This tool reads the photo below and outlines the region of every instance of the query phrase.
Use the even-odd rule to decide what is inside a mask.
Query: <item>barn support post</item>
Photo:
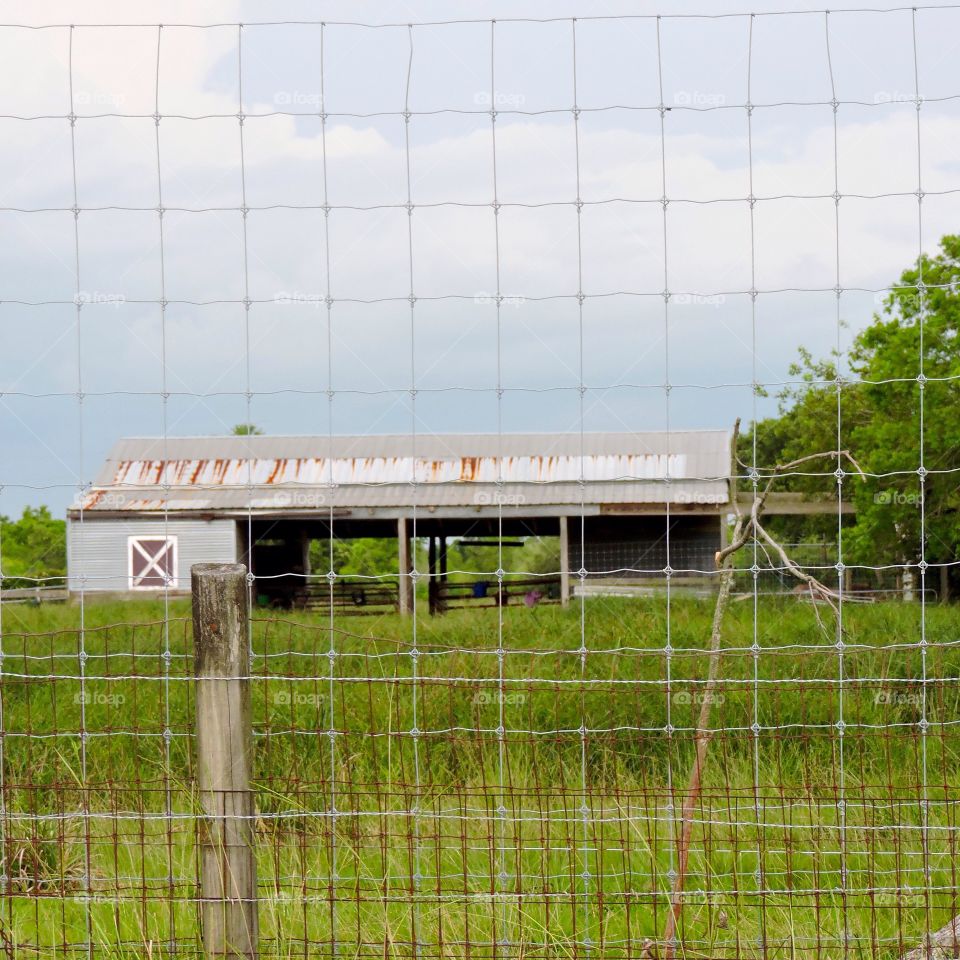
[[[437,611],[437,592],[438,586],[436,573],[437,567],[437,542],[435,537],[431,534],[428,540],[428,609],[430,614],[435,614]]]
[[[568,607],[570,599],[569,540],[569,531],[568,518],[564,516],[559,516],[560,582],[561,604]]]
[[[251,541],[250,532],[247,523],[243,521],[237,521],[236,526],[236,554],[238,561],[246,566],[248,570],[253,571],[252,557],[251,552]]]
[[[300,530],[301,548],[301,562],[305,585],[311,573],[310,548],[311,540],[305,528]]]
[[[915,578],[913,569],[908,566],[902,571],[901,597],[904,602],[913,602],[915,599]]]
[[[245,567],[241,564],[205,563],[191,567],[195,665],[196,768],[200,805],[202,812],[200,851],[201,921],[204,957],[208,960],[257,960],[259,935],[256,880],[254,803],[251,788],[252,731],[248,624],[248,592]]]
[[[413,592],[414,586],[410,574],[412,570],[411,555],[411,547],[408,521],[406,517],[400,517],[397,522],[398,526],[398,559],[399,581],[399,613],[404,616],[411,614],[413,607]]]

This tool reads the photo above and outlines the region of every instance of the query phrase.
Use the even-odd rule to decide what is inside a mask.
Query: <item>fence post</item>
[[[410,614],[414,606],[413,587],[413,582],[410,575],[412,569],[410,536],[407,517],[400,517],[397,522],[398,526],[398,554],[399,576],[399,614],[404,615]]]
[[[195,564],[191,569],[195,657],[196,765],[200,802],[205,819],[201,833],[201,918],[204,954],[207,959],[256,960],[258,953],[257,887],[254,842],[255,829],[253,796],[250,787],[252,736],[246,568],[241,564]]]
[[[560,580],[561,602],[564,607],[569,605],[571,592],[570,586],[569,551],[569,525],[567,516],[559,516]]]

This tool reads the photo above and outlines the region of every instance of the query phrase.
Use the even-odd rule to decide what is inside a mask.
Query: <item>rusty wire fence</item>
[[[906,524],[919,534],[919,553],[845,562],[843,505],[860,468],[832,460],[785,471],[789,479],[819,478],[837,501],[836,530],[794,563],[753,530],[725,569],[698,568],[670,541],[671,497],[655,569],[574,569],[574,595],[441,611],[432,602],[414,508],[412,570],[376,569],[351,580],[409,590],[410,611],[354,611],[333,602],[344,576],[332,547],[344,515],[321,507],[331,546],[318,570],[249,575],[248,673],[230,678],[249,705],[250,815],[211,816],[198,783],[195,637],[184,571],[155,556],[119,576],[138,598],[108,596],[96,573],[72,570],[68,604],[0,603],[0,947],[9,958],[241,956],[355,958],[901,958],[960,914],[957,892],[958,641],[954,608],[933,602],[956,561],[930,562],[922,491]],[[33,403],[76,412],[77,471],[18,462],[2,492],[68,489],[81,530],[89,512],[89,459],[106,422],[160,423],[161,447],[202,406],[218,421],[282,418],[281,395],[293,395],[331,441],[353,404],[367,426],[399,407],[411,453],[462,392],[453,419],[477,417],[498,438],[525,419],[535,427],[562,403],[567,432],[581,436],[620,390],[640,397],[615,412],[618,427],[635,432],[651,408],[669,436],[689,389],[706,417],[714,397],[731,390],[745,419],[756,416],[763,389],[811,384],[773,375],[760,358],[787,291],[809,296],[838,350],[845,336],[845,296],[865,295],[870,306],[890,292],[841,270],[842,209],[908,207],[917,254],[933,243],[917,213],[952,198],[956,185],[925,189],[921,148],[927,115],[943,138],[957,90],[921,96],[924,36],[949,34],[957,13],[916,10],[796,14],[792,21],[820,46],[794,73],[814,93],[764,101],[751,69],[792,46],[790,32],[767,44],[765,16],[703,16],[695,24],[742,51],[724,63],[744,81],[736,98],[682,84],[699,48],[678,46],[688,18],[635,17],[369,25],[330,23],[0,26],[4,42],[28,50],[41,34],[69,83],[42,108],[2,110],[2,123],[56,129],[55,140],[23,151],[63,159],[67,196],[0,210],[21,219],[62,215],[72,288],[66,297],[0,293],[3,310],[68,310],[77,382],[49,391],[20,378],[0,416],[21,423]],[[250,895],[227,888],[224,900],[254,908],[259,930],[250,949],[204,945],[204,857],[225,819],[242,820],[257,875]],[[865,130],[881,108],[906,108],[910,183],[866,189],[841,178],[840,123],[848,110]],[[829,277],[765,275],[758,229],[766,208],[815,201],[831,253]],[[98,122],[142,120],[149,191],[105,204],[84,202],[85,159],[98,156]],[[151,293],[127,297],[107,292],[111,265],[86,256],[100,214],[151,218]],[[563,127],[570,146],[566,191],[553,197],[510,181],[502,166],[505,130],[532,122]],[[816,184],[754,184],[784,128],[760,128],[759,116],[818,109],[826,119]],[[312,250],[310,291],[261,292],[256,242],[265,217],[278,209],[316,215],[281,230]],[[303,384],[257,376],[258,354],[285,331],[257,324],[277,303],[305,308],[320,347]],[[591,124],[615,110],[642,126],[639,193],[623,198],[595,177]],[[747,181],[730,184],[721,165],[690,173],[691,195],[675,194],[670,171],[699,155],[695,130],[670,126],[734,113],[741,120]],[[417,243],[420,220],[454,208],[479,219],[423,227],[449,244],[485,232],[494,250],[484,288],[470,275],[431,287],[431,259]],[[198,147],[223,157],[216,176],[237,178],[240,199],[183,198],[161,160],[165,143],[183,144],[206,122],[218,131]],[[882,18],[894,18],[909,88],[845,94],[854,43]],[[154,311],[156,384],[133,364],[122,387],[99,380],[126,307]],[[438,115],[452,115],[488,157],[483,169],[454,156],[453,195],[420,199],[439,163],[418,139]],[[284,48],[257,45],[270,33],[307,42],[317,88],[280,90],[270,103],[243,93],[284,60]],[[688,211],[737,206],[742,232],[718,237],[741,272],[699,283],[717,253],[696,248]],[[125,69],[148,67],[137,106],[83,85],[78,51],[107,61],[123,48]],[[296,128],[311,171],[312,199],[285,192],[283,174],[255,179],[275,140]],[[223,246],[190,221],[207,285],[179,286],[170,250],[176,219],[207,216],[224,228]],[[332,59],[358,57],[373,77],[397,68],[362,108],[340,108],[327,86]],[[498,72],[551,46],[559,66],[535,96],[503,89]],[[443,310],[481,309],[491,324],[472,345],[455,336],[433,354],[418,335],[444,328]],[[329,599],[312,610],[258,606],[260,591],[280,576],[301,581]],[[588,80],[616,38],[644,42],[644,75]],[[560,257],[548,242],[555,231],[569,242],[560,278],[520,296],[515,263]],[[597,212],[615,207],[631,238],[641,217],[648,233],[611,269]],[[492,343],[495,360],[484,383],[428,380],[452,355],[471,360]],[[730,533],[739,485],[748,515],[771,469],[754,458],[731,466]],[[921,444],[918,464],[868,479],[903,486],[954,474]],[[501,544],[494,566],[454,572],[502,588],[513,578],[561,575],[513,567]],[[568,216],[520,248],[504,240],[524,217],[544,208]],[[535,343],[509,342],[515,311],[523,302],[548,312]],[[249,549],[258,509],[253,484],[237,484],[234,517]],[[739,327],[683,326],[684,308],[712,308],[732,304]],[[565,329],[564,382],[534,378],[533,355],[552,352]],[[676,367],[701,341],[734,345],[720,366]],[[629,349],[637,362],[598,386],[590,358]],[[360,161],[381,139],[401,159],[395,183]],[[594,578],[640,578],[658,582],[640,595],[587,589]],[[193,77],[177,58],[213,36],[209,76]],[[363,353],[378,336],[388,342],[393,381]],[[429,106],[418,105],[417,70],[439,62]],[[357,166],[342,198],[327,181],[328,163]],[[160,513],[170,522],[182,491],[159,482]],[[445,106],[446,79],[474,92],[465,105]],[[340,235],[337,225],[366,214],[391,219]],[[363,355],[346,386],[337,379],[337,357]],[[363,320],[377,313],[390,323],[361,336]],[[924,412],[922,354],[912,383]],[[922,319],[932,286],[915,283]],[[186,373],[198,353],[209,380]],[[381,62],[372,37],[396,44]],[[501,527],[510,503],[491,502]],[[399,255],[378,265],[382,242]],[[28,420],[42,454],[41,420]],[[218,350],[241,343],[231,364]],[[17,584],[46,578],[18,570]],[[569,535],[582,538],[584,510]],[[603,309],[619,309],[620,332]]]
[[[729,617],[721,682],[705,689],[709,611],[700,600],[676,601],[669,653],[650,639],[665,636],[667,614],[648,600],[592,601],[584,617],[591,644],[582,650],[579,615],[558,609],[508,613],[499,644],[493,623],[476,623],[478,612],[452,613],[412,632],[394,616],[317,623],[294,615],[252,619],[252,791],[261,956],[572,956],[645,957],[664,952],[699,711],[711,704],[711,753],[695,803],[677,950],[684,956],[899,956],[956,913],[956,653],[952,617],[933,607],[928,624],[927,681],[916,677],[918,610],[862,606],[851,612],[844,684],[836,678],[837,650],[819,636],[810,608],[775,600],[756,619],[748,608]],[[209,830],[196,783],[193,640],[190,619],[179,611],[162,621],[88,626],[84,678],[77,673],[77,629],[4,636],[4,941],[9,956],[200,956],[200,857]]]

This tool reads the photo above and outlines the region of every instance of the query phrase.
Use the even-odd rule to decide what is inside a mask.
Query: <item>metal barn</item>
[[[560,557],[556,598],[566,603],[573,590],[662,579],[668,565],[677,577],[696,578],[713,569],[713,556],[724,540],[729,507],[730,433],[702,430],[673,432],[479,435],[126,438],[116,443],[93,486],[68,514],[68,562],[70,591],[148,592],[189,590],[189,567],[202,561],[242,561],[257,576],[257,590],[277,602],[295,602],[311,578],[308,544],[314,539],[366,537],[397,538],[398,571],[411,571],[411,538],[429,543],[430,589],[446,582],[447,544],[459,538],[491,543],[530,536],[559,537]],[[397,606],[404,613],[412,604],[412,577],[393,577]]]

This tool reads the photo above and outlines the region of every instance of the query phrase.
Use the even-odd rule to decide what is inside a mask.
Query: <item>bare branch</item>
[[[901,960],[938,960],[944,958],[960,956],[960,916],[957,916],[935,932],[929,934],[924,940],[923,944],[902,955]]]
[[[674,940],[683,905],[683,890],[687,868],[695,807],[700,795],[702,773],[706,763],[708,746],[711,738],[710,713],[719,671],[723,619],[729,602],[734,578],[734,570],[730,554],[728,554],[721,574],[720,585],[712,624],[707,679],[703,692],[695,738],[695,758],[689,779],[681,816],[681,832],[678,842],[677,868],[664,936],[665,960],[673,960],[675,947]],[[734,533],[734,543],[744,543],[744,520],[738,517]]]
[[[783,464],[779,464],[773,467],[771,472],[777,475],[781,474],[805,463],[820,459],[845,459],[853,466],[862,480],[866,480],[866,475],[856,460],[847,449],[836,451],[826,451],[808,455]]]
[[[737,453],[740,425],[739,418],[735,423],[732,437],[731,478],[731,498],[736,516],[736,522],[730,544],[715,554],[715,562],[721,573],[711,633],[707,676],[695,736],[695,753],[682,809],[680,832],[677,842],[677,869],[663,939],[665,960],[673,960],[676,949],[676,935],[683,909],[683,892],[688,862],[695,808],[698,803],[711,735],[710,714],[719,671],[723,620],[730,601],[735,572],[733,557],[752,538],[757,540],[766,555],[768,546],[791,575],[806,586],[811,598],[814,615],[821,630],[828,633],[818,608],[818,602],[827,603],[839,625],[841,595],[802,569],[762,525],[761,520],[766,502],[776,482],[788,471],[800,465],[823,458],[848,461],[862,478],[867,479],[857,462],[847,450],[814,453],[776,466],[768,473],[763,489],[754,497],[748,518],[744,516],[738,502],[736,465],[746,468]]]

